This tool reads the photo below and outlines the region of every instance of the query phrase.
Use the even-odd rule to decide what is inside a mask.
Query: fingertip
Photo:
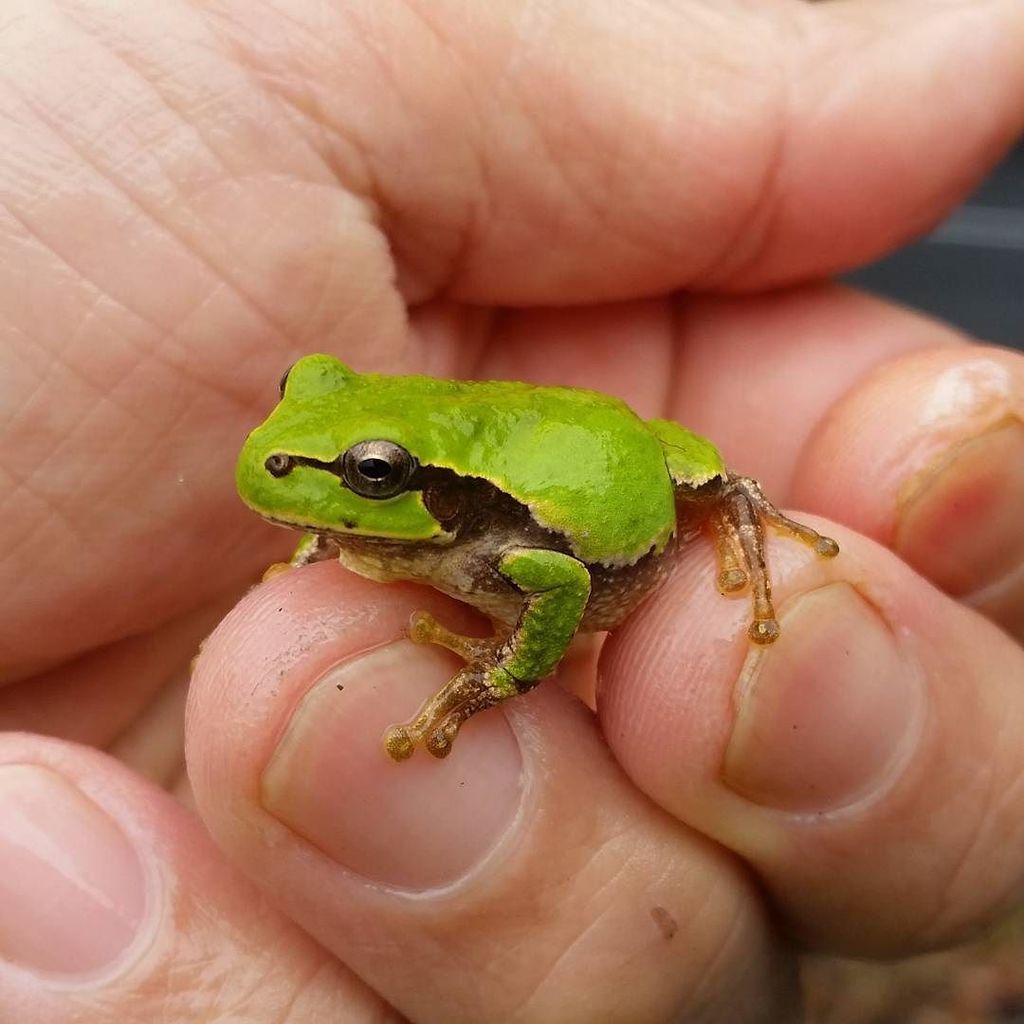
[[[923,351],[883,364],[855,386],[832,410],[808,443],[794,482],[796,497],[887,545],[949,594],[968,601],[1013,631],[1023,629],[1019,609],[1024,602],[1024,533],[1019,512],[1024,489],[1024,356],[1007,350],[966,346]]]
[[[511,824],[522,797],[522,757],[504,714],[489,715],[466,727],[439,766],[427,751],[404,746],[389,727],[404,706],[410,713],[453,674],[453,660],[435,650],[424,651],[403,640],[341,661],[316,680],[300,698],[260,776],[260,807],[329,857],[337,865],[378,883],[415,890],[430,888],[460,879],[480,863]],[[384,737],[398,739],[398,757],[390,756]]]
[[[1024,700],[1011,680],[1024,671],[1024,657],[1011,640],[971,611],[958,606],[876,544],[834,526],[824,527],[839,536],[840,557],[825,562],[807,552],[780,557],[780,540],[771,541],[768,558],[775,575],[781,635],[775,644],[754,648],[744,634],[742,612],[714,593],[710,551],[684,551],[681,580],[672,581],[605,645],[598,706],[605,735],[633,782],[670,813],[743,856],[763,880],[789,926],[808,943],[860,955],[906,954],[961,937],[999,912],[1024,879],[1024,856],[997,836],[1019,835],[1022,809],[1015,797],[991,806],[993,779],[1004,788],[1024,770]]]
[[[769,536],[767,550],[778,619],[751,621],[751,601],[748,591],[723,596],[714,586],[715,568],[711,547],[698,540],[683,548],[671,579],[607,642],[600,664],[598,702],[601,721],[620,760],[646,792],[653,786],[678,812],[698,787],[717,784],[736,710],[741,681],[763,665],[789,662],[805,633],[827,650],[839,625],[824,604],[843,604],[848,578],[860,579],[863,571],[856,544],[848,548],[848,532],[822,520],[821,528],[842,538],[843,557],[825,560],[788,537]],[[812,623],[802,624],[794,606],[807,599],[814,612]],[[814,518],[804,515],[801,519],[815,526]],[[817,656],[812,650],[807,656],[812,663]]]
[[[407,758],[390,758],[384,740],[396,721],[409,716],[456,671],[458,660],[435,647],[412,643],[406,636],[411,613],[419,607],[446,608],[446,622],[470,617],[432,591],[410,586],[390,587],[356,577],[334,563],[319,563],[268,581],[249,594],[224,621],[206,645],[193,682],[188,731],[188,759],[198,805],[209,826],[243,863],[270,833],[289,844],[306,841],[325,855],[332,869],[353,872],[381,884],[416,889],[442,885],[462,876],[485,856],[513,816],[521,796],[521,756],[504,714],[479,715],[463,732],[442,771],[425,750],[399,749]],[[234,711],[240,704],[247,709],[243,719]]]
[[[158,901],[158,881],[137,838],[118,822],[124,808],[110,806],[110,799],[88,795],[89,783],[96,784],[95,775],[85,780],[85,789],[69,770],[45,763],[51,750],[43,743],[30,743],[19,754],[16,741],[0,747],[0,817],[5,825],[0,835],[0,890],[5,910],[0,918],[0,958],[44,977],[88,979],[117,970],[132,959],[131,948],[141,937],[147,916],[152,925],[154,901]]]
[[[922,681],[914,663],[901,651],[889,623],[853,586],[838,581],[790,598],[783,616],[786,639],[785,650],[749,651],[735,688],[732,725],[719,776],[728,788],[761,806],[787,811],[832,812],[865,799],[877,799],[894,780],[919,735],[925,704]]]
[[[1024,39],[1024,16],[1015,0],[994,0],[973,4],[920,0],[897,4],[875,2],[801,5],[790,25],[799,25],[798,79],[788,93],[786,150],[777,167],[771,234],[754,262],[743,265],[743,285],[763,289],[813,275],[822,276],[869,262],[936,225],[1018,137],[1024,122],[1024,73],[1020,55]],[[856,52],[860,57],[838,91],[834,84],[835,54]],[[963,67],[971,67],[970,88],[964,88]]]
[[[792,997],[786,951],[774,946],[747,881],[713,845],[674,825],[634,790],[610,758],[587,708],[550,682],[468,721],[449,757],[437,761],[418,750],[402,764],[388,759],[380,740],[387,726],[440,686],[457,666],[448,656],[402,639],[411,611],[425,605],[450,624],[466,613],[429,590],[367,583],[325,562],[273,580],[254,591],[210,639],[197,670],[190,751],[198,808],[219,842],[282,907],[402,1012],[416,1019],[506,1019],[528,1003],[538,1018],[557,1020],[597,1014],[622,995],[617,972],[594,977],[594,959],[633,965],[623,1013],[631,1019],[667,1019],[696,995],[730,1011],[761,1001],[744,1019],[767,1019]],[[687,926],[686,944],[666,939],[665,915]],[[715,949],[713,977],[694,983],[705,951]],[[520,957],[503,959],[526,931],[532,938]]]
[[[117,1020],[214,1019],[244,1008],[248,1022],[278,1021],[293,1010],[317,1020],[344,1005],[352,1020],[383,1020],[380,999],[283,916],[276,913],[223,857],[198,819],[175,799],[101,751],[47,737],[10,733],[0,736],[0,883],[0,1019],[26,1021],[78,1020],[86,1006],[91,1020]],[[260,978],[258,1005],[252,1002],[252,978]]]

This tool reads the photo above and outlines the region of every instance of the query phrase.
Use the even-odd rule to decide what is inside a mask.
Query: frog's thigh
[[[500,572],[524,593],[526,599],[515,628],[506,644],[498,665],[515,680],[517,691],[528,689],[554,669],[566,651],[579,625],[590,594],[590,576],[585,564],[566,554],[549,550],[520,548],[507,551],[498,566]]]

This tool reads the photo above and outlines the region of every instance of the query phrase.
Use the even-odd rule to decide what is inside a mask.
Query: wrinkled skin
[[[836,2],[507,2],[161,3],[13,0],[0,39],[4,543],[0,762],[0,1019],[26,1021],[285,1021],[784,1021],[799,1018],[795,948],[899,957],[954,940],[1006,910],[1024,881],[1024,575],[1019,509],[1024,487],[1024,361],[903,310],[815,280],[877,256],[941,218],[1018,134],[1024,121],[1024,10],[1018,0]],[[390,766],[373,737],[452,672],[445,655],[401,641],[410,611],[426,606],[456,628],[482,627],[445,599],[409,586],[368,584],[325,562],[244,590],[292,541],[245,511],[232,493],[232,461],[292,359],[309,350],[333,351],[359,369],[552,381],[618,392],[645,416],[673,416],[720,443],[728,460],[839,539],[843,558],[826,564],[785,541],[773,543],[784,639],[753,655],[743,635],[747,605],[714,592],[711,544],[689,545],[669,583],[594,656],[582,650],[561,681],[471,723],[449,762]],[[197,662],[184,726],[184,681],[200,640],[217,626]]]

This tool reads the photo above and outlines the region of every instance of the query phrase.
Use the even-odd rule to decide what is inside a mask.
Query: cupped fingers
[[[1007,635],[974,611],[957,604],[879,545],[848,531],[821,523],[841,543],[840,557],[823,562],[785,538],[770,542],[782,633],[775,645],[757,649],[746,641],[747,601],[725,601],[714,590],[714,569],[708,545],[694,544],[686,551],[678,574],[604,647],[597,709],[608,741],[633,781],[672,814],[742,855],[758,873],[789,927],[801,939],[820,948],[866,955],[905,954],[953,940],[1005,909],[1019,895],[1024,875],[1024,653]]]
[[[97,750],[27,734],[0,734],[0,1019],[28,1024],[73,1021],[83,1024],[143,1024],[240,1019],[257,1024],[279,1024],[284,1020],[362,1022],[400,1020],[394,1011],[290,921],[268,907],[255,888],[226,862],[196,818],[167,795]]]
[[[660,811],[632,787],[600,741],[591,714],[556,686],[545,685],[467,723],[446,760],[434,760],[421,750],[400,765],[387,759],[381,738],[388,725],[408,717],[459,668],[457,658],[404,639],[410,613],[427,606],[448,626],[465,628],[464,613],[432,591],[405,585],[385,586],[356,578],[331,562],[276,576],[252,592],[207,641],[194,676],[188,723],[188,760],[198,808],[220,844],[276,903],[409,1018],[419,1022],[484,1021],[783,1021],[792,1013],[792,962],[764,921],[760,899],[736,860]]]

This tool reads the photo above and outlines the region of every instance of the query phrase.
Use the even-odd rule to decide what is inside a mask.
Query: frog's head
[[[248,436],[235,469],[238,492],[247,505],[270,521],[299,528],[407,540],[443,539],[448,535],[429,513],[415,484],[419,462],[408,446],[415,427],[403,413],[399,379],[359,375],[330,355],[311,355],[297,361],[281,380],[281,400],[268,419]]]

